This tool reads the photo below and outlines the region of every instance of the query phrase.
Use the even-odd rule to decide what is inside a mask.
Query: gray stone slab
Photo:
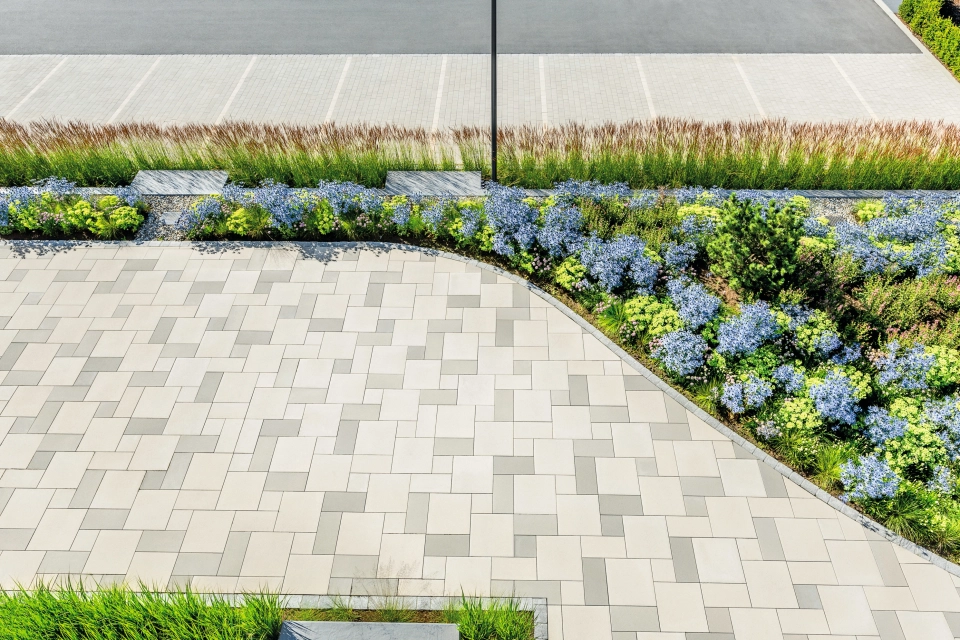
[[[161,170],[140,170],[130,185],[144,195],[207,195],[220,193],[226,183],[228,176],[227,171]]]
[[[381,623],[359,622],[307,622],[285,621],[281,626],[280,640],[458,640],[459,636],[457,625],[437,623]]]
[[[428,196],[454,196],[465,197],[486,195],[486,191],[481,187],[481,172],[447,171],[388,171],[384,191],[390,195],[407,195],[418,194]]]

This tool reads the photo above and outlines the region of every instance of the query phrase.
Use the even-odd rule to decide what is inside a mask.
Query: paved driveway
[[[69,53],[123,54],[418,53],[467,54],[489,52],[489,1],[483,0],[195,0],[1,0],[0,5],[0,54]],[[917,49],[873,0],[499,0],[500,51],[512,53],[908,53]]]
[[[338,253],[209,243],[202,248],[162,244],[151,246],[83,245],[25,255],[0,247],[0,588],[68,574],[237,593],[269,586],[289,593],[403,595],[512,594],[548,598],[550,640],[780,640],[786,638],[948,640],[960,634],[958,578],[868,530],[805,491],[687,410],[558,308],[502,275],[456,260],[399,250]]]

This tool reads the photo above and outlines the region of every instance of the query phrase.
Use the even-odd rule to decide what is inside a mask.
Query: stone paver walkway
[[[0,56],[0,117],[21,122],[52,119],[105,123],[144,121],[162,123],[213,123],[234,120],[279,123],[316,124],[321,122],[395,124],[437,130],[466,125],[489,125],[489,57],[481,55],[363,55],[151,56],[124,55],[42,56]],[[664,116],[709,120],[772,118],[814,122],[859,119],[941,119],[960,123],[960,84],[928,53],[854,54],[500,55],[500,120],[502,125],[622,122]]]
[[[551,303],[505,277],[458,260],[401,250],[338,250],[322,246],[256,248],[229,244],[129,246],[46,247],[23,255],[6,244],[0,250],[0,587],[69,575],[234,592],[267,586],[296,594],[515,594],[548,597],[550,640],[883,638],[934,640],[960,637],[960,579],[870,532],[782,476],[688,411]]]

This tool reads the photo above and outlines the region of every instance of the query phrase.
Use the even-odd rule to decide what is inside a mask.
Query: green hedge
[[[941,13],[945,0],[903,0],[899,10],[900,15],[913,31],[952,72],[956,76],[960,79],[960,27],[951,20],[944,17]]]

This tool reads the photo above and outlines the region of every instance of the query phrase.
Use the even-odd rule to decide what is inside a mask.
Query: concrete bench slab
[[[487,195],[481,184],[481,174],[477,172],[447,171],[388,171],[384,192],[389,195],[405,195],[418,194],[428,196],[454,196],[465,197]]]
[[[227,171],[194,171],[140,170],[130,185],[144,195],[207,195],[220,193],[228,178]]]
[[[285,621],[282,625],[279,640],[459,640],[458,627],[454,624],[422,623],[380,623],[358,622],[311,622]]]

